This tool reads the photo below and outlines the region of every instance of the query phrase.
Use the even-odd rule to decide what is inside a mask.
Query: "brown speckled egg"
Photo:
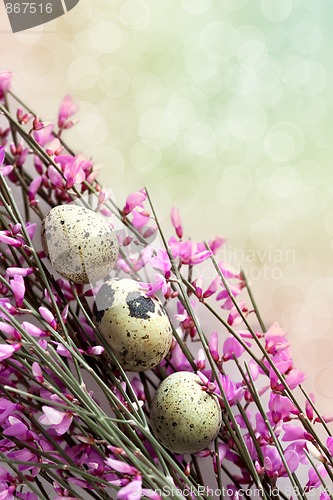
[[[220,429],[222,418],[221,409],[217,397],[202,390],[202,383],[198,375],[190,372],[178,372],[170,375],[160,384],[154,396],[151,407],[150,420],[153,431],[157,439],[168,449],[173,452],[182,454],[187,453],[195,453],[204,449],[215,439]]]
[[[108,275],[115,263],[119,250],[117,238],[104,218],[99,214],[89,209],[73,205],[61,205],[51,209],[43,220],[41,234],[43,248],[53,267],[61,276],[78,284],[92,283]]]
[[[169,351],[172,339],[172,328],[166,312],[159,299],[153,296],[148,297],[138,283],[131,279],[110,279],[101,287],[96,296],[94,308],[94,321],[120,363],[125,370],[138,372],[148,370],[159,364]]]

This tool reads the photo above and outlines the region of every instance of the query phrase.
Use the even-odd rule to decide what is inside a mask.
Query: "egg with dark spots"
[[[61,205],[51,209],[43,220],[41,231],[41,235],[43,248],[53,267],[61,276],[78,284],[92,283],[108,275],[113,268],[118,256],[119,248],[116,236],[105,219],[99,214],[89,209],[73,205]]]
[[[165,357],[169,351],[172,340],[172,329],[169,319],[163,306],[158,298],[154,296],[148,296],[136,280],[128,279],[110,279],[103,284],[96,295],[94,307],[94,321],[120,363],[125,370],[139,372],[151,369],[158,365]]]
[[[150,421],[153,432],[157,439],[169,450],[175,453],[183,454],[187,453],[191,454],[201,451],[209,446],[212,441],[216,438],[221,427],[222,417],[221,409],[217,397],[203,390],[201,381],[198,375],[190,372],[178,372],[170,375],[160,384],[154,396],[150,411]]]

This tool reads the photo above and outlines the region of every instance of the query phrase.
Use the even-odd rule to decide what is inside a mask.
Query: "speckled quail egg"
[[[116,236],[104,218],[99,214],[89,209],[73,205],[61,205],[51,209],[43,220],[41,231],[43,249],[50,260],[53,267],[61,276],[78,284],[92,283],[108,275],[114,265],[118,255],[119,246]]]
[[[151,407],[150,420],[153,431],[157,439],[168,449],[173,452],[182,454],[189,453],[195,453],[204,449],[214,440],[220,429],[222,418],[221,410],[217,397],[202,390],[202,383],[198,375],[190,372],[176,372],[167,377],[159,386],[154,396]]]
[[[169,351],[172,339],[172,328],[166,312],[159,299],[153,296],[148,297],[137,281],[130,279],[110,279],[102,285],[95,298],[94,311],[94,321],[120,363],[125,370],[138,372],[148,370],[159,364]]]

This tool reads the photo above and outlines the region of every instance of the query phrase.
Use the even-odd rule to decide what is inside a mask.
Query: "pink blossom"
[[[30,239],[32,240],[34,237],[36,229],[36,224],[34,223],[27,222],[25,226],[26,228],[26,230]]]
[[[211,252],[206,250],[205,250],[201,252],[197,252],[197,247],[195,243],[193,246],[193,242],[188,241],[190,242],[185,242],[182,248],[181,253],[181,258],[182,264],[194,265],[197,264],[201,263],[207,259],[211,256]]]
[[[42,177],[36,177],[30,184],[28,190],[28,198],[30,206],[35,206],[38,204],[38,200],[36,200],[36,195],[42,183]]]
[[[15,485],[8,486],[7,482],[3,481],[0,480],[0,500],[15,500],[14,493],[16,489]]]
[[[218,350],[218,333],[214,331],[211,335],[209,340],[208,345],[210,352],[214,361],[218,361],[220,358],[220,356]]]
[[[323,491],[320,495],[320,499],[318,500],[330,500],[330,497],[328,493],[324,492]]]
[[[25,286],[23,277],[19,275],[14,275],[14,278],[10,280],[10,284],[15,300],[16,306],[20,308],[23,304],[25,292]]]
[[[0,303],[2,307],[6,310],[8,314],[13,315],[14,315],[17,313],[17,309],[11,304],[8,298],[0,298]],[[8,315],[7,314],[0,311],[0,318],[8,319]]]
[[[53,156],[58,156],[62,153],[64,149],[59,140],[59,139],[54,137],[45,147],[45,150],[48,155]]]
[[[44,128],[46,124],[43,123],[39,117],[40,116],[34,116],[33,121],[33,126],[32,130],[34,131],[38,131],[43,129]]]
[[[304,487],[304,491],[311,491],[312,489],[320,487],[322,484],[322,479],[326,477],[328,473],[323,464],[321,464],[315,469],[311,467],[308,472],[308,481]]]
[[[32,440],[32,434],[29,430],[27,426],[19,419],[14,416],[9,416],[6,422],[7,427],[3,430],[3,435],[7,437],[14,437],[22,441],[26,441],[28,439]]]
[[[218,458],[220,468],[224,460],[228,452],[228,445],[224,443],[219,442],[218,445]],[[216,457],[214,453],[213,457],[214,465],[214,469],[217,473],[217,468]]]
[[[17,492],[16,494],[18,499],[25,500],[38,500],[38,496],[33,493],[29,492],[25,493],[21,493]]]
[[[333,456],[333,437],[330,436],[327,438],[326,445],[331,456]]]
[[[2,165],[5,159],[5,150],[3,146],[0,146],[0,165]]]
[[[53,137],[53,132],[54,124],[52,123],[43,123],[39,129],[38,130],[34,129],[33,136],[37,143],[38,142],[40,146],[44,146],[52,141],[54,136]]]
[[[285,451],[291,450],[296,452],[299,458],[300,463],[304,465],[308,465],[308,459],[305,453],[305,449],[308,442],[309,441],[302,439],[304,440],[298,440],[291,442],[288,446]]]
[[[61,435],[65,434],[68,430],[72,422],[73,418],[73,414],[68,411],[64,412],[56,410],[54,408],[47,406],[42,406],[43,415],[39,419],[40,423],[49,426],[54,429],[57,434]]]
[[[22,142],[21,142],[17,144],[11,143],[10,146],[10,150],[12,154],[15,158],[15,166],[18,167],[22,166],[26,160],[27,156],[29,152],[29,149],[24,147]]]
[[[239,308],[243,314],[243,316],[247,317],[249,311],[248,310],[245,301],[240,301],[238,305],[238,307],[234,306],[232,307],[229,315],[227,321],[229,325],[231,325],[235,326],[241,324],[243,321],[243,319],[238,310],[238,309]]]
[[[238,400],[242,397],[243,390],[242,386],[235,384],[231,379],[229,375],[225,375],[219,374],[220,382],[224,394],[229,404],[232,405],[236,404]],[[217,384],[215,392],[218,394],[222,395],[219,388],[219,384]],[[206,372],[207,376],[210,378],[212,373]],[[224,405],[222,401],[219,402],[223,408]]]
[[[86,161],[82,154],[70,159],[70,161],[64,166],[64,176],[66,180],[66,189],[70,189],[76,184],[81,184],[86,178],[86,174],[84,170],[84,165]]]
[[[201,371],[197,371],[197,375],[198,375],[202,383],[202,388],[207,392],[214,393],[214,392],[216,389],[216,384],[212,382],[205,376]]]
[[[192,338],[194,338],[196,334],[196,330],[195,325],[193,319],[188,313],[187,311],[180,302],[177,302],[177,309],[178,313],[174,316],[176,320],[178,320],[181,324],[182,329],[184,332],[188,332]],[[192,306],[193,307],[195,303],[191,300]]]
[[[15,248],[19,248],[22,247],[22,242],[16,239],[11,236],[8,235],[10,235],[9,231],[5,230],[1,231],[0,232],[0,242],[4,243]]]
[[[173,371],[189,371],[193,370],[188,360],[181,349],[180,344],[176,343],[173,348],[171,352],[171,360],[172,370],[167,370],[171,372],[170,373]]]
[[[125,216],[132,212],[135,209],[133,208],[142,207],[144,202],[146,201],[147,197],[147,196],[143,189],[142,191],[138,191],[131,194],[127,197],[125,206],[123,209],[123,213]]]
[[[16,112],[17,119],[20,124],[26,124],[31,120],[32,116],[30,113],[23,111],[23,109],[22,108],[18,108]]]
[[[192,283],[195,289],[195,293],[198,298],[201,299],[202,299],[203,287],[203,278],[200,276]]]
[[[30,268],[9,267],[6,269],[6,273],[7,273],[9,277],[14,278],[16,274],[18,276],[25,277],[31,275],[33,272],[34,274],[34,268],[28,267]]]
[[[117,460],[109,457],[109,458],[105,459],[105,463],[112,469],[115,471],[125,474],[135,476],[138,472],[138,470],[134,467],[128,464],[124,461]]]
[[[308,400],[306,400],[305,406],[306,414],[307,418],[311,421],[313,420],[314,415],[314,411],[312,406]],[[313,393],[309,393],[308,395],[310,400],[314,405],[315,402],[315,397]]]
[[[209,285],[208,287],[203,294],[203,299],[208,298],[214,294],[215,294],[218,288],[221,284],[221,279],[218,275]]]
[[[34,376],[37,381],[38,382],[42,384],[44,382],[44,378],[42,372],[42,370],[40,366],[37,362],[33,362],[32,367],[32,372]]]
[[[12,172],[14,167],[13,166],[8,164],[0,167],[0,173],[1,173],[3,177],[9,176],[11,172]]]
[[[16,338],[18,333],[13,326],[8,323],[2,322],[1,320],[0,325],[0,331],[4,333],[8,336],[14,338]]]
[[[181,239],[183,235],[183,229],[179,212],[180,211],[172,207],[171,212],[171,220],[172,224],[176,231],[176,233],[179,239]]]
[[[146,246],[142,251],[139,256],[134,266],[134,271],[138,271],[145,267],[146,265],[150,260],[152,256],[153,251],[151,247],[150,246]]]
[[[282,420],[285,421],[290,419],[292,414],[297,414],[297,409],[289,399],[288,397],[273,393],[270,394],[269,407],[273,423],[276,423]]]
[[[287,349],[289,345],[285,338],[286,337],[286,333],[280,326],[278,322],[274,322],[265,335],[265,348],[267,352],[271,354],[275,354],[279,351]]]
[[[52,341],[52,343],[56,345],[56,350],[59,355],[66,358],[72,358],[72,354],[70,352],[63,344],[58,342]]]
[[[63,187],[64,181],[64,180],[62,176],[53,165],[51,165],[48,167],[47,174],[51,182],[54,186],[59,188]]]
[[[232,314],[236,320],[236,317],[239,324],[240,323],[239,318],[237,314],[237,312],[234,308],[234,304],[232,298],[233,297],[237,297],[242,291],[243,286],[241,283],[234,285],[229,283],[228,286],[229,287],[229,291],[223,286],[222,290],[220,291],[216,297],[217,302],[218,301],[223,300],[223,302],[220,307],[226,310],[232,310]],[[232,316],[231,318],[228,320],[232,320]],[[230,295],[231,293],[232,297]]]
[[[225,244],[225,240],[221,237],[220,236],[216,236],[213,240],[208,241],[208,245],[213,254],[216,255],[217,252],[220,247],[224,244]]]
[[[102,346],[92,346],[94,347],[89,347],[86,354],[96,356],[101,355],[104,351],[104,347]]]
[[[22,326],[27,333],[33,337],[44,337],[49,335],[49,334],[35,325],[27,321],[22,322]]]
[[[299,385],[303,383],[306,378],[305,373],[301,371],[296,368],[292,368],[287,374],[286,373],[285,380],[290,389],[294,389],[295,388]]]
[[[100,191],[98,194],[98,206],[100,206],[104,204],[106,200],[107,196],[105,192],[106,191]]]
[[[50,311],[46,308],[44,306],[40,306],[38,310],[42,317],[52,328],[56,330],[57,328],[57,323],[54,316],[51,311]]]
[[[3,425],[7,418],[14,414],[14,412],[15,412],[21,409],[20,405],[16,403],[13,403],[2,397],[1,399],[0,397],[0,424]],[[1,476],[1,472],[3,472],[3,470],[0,466],[0,480],[2,478]]]
[[[136,209],[132,211],[132,225],[137,229],[142,230],[148,224],[150,219],[150,215],[143,211],[138,210],[140,209]]]
[[[223,360],[226,361],[233,359],[234,355],[237,359],[238,358],[243,354],[244,350],[242,346],[238,341],[238,340],[233,337],[228,337],[225,341],[223,345]]]
[[[9,89],[10,89],[12,76],[12,72],[8,71],[4,71],[0,72],[0,99],[3,99],[4,96]]]
[[[143,384],[139,379],[138,377],[134,376],[131,382],[132,387],[138,399],[144,401],[146,400],[146,397]]]
[[[275,478],[288,475],[283,463],[279,452],[275,446],[267,446],[263,447],[264,462],[264,466],[266,474],[270,477]],[[296,452],[291,450],[287,450],[284,454],[285,459],[291,472],[295,472],[299,465],[299,458]]]
[[[308,433],[302,428],[295,425],[290,424],[286,424],[282,426],[282,427],[284,431],[284,437],[283,435],[282,441],[293,441],[303,439],[313,440],[312,436]]]
[[[164,276],[160,275],[162,274],[155,273],[154,277],[155,281],[152,283],[139,282],[140,286],[146,290],[146,295],[148,296],[152,296],[156,294],[160,289],[165,297],[168,293],[169,293],[170,289],[168,284]]]
[[[11,357],[14,353],[15,352],[21,348],[21,344],[17,343],[18,344],[7,345],[9,344],[0,344],[0,361],[2,361]]]
[[[58,125],[59,129],[67,129],[71,128],[74,124],[73,120],[69,120],[70,117],[74,115],[78,111],[79,107],[77,104],[75,104],[71,96],[67,95],[68,96],[65,96],[60,106],[58,116]]]
[[[198,370],[203,370],[205,367],[206,363],[205,354],[204,350],[200,348],[198,351],[197,357],[195,361],[196,365]]]
[[[142,482],[141,477],[140,479],[136,479],[132,481],[122,488],[117,492],[117,499],[122,500],[140,500],[142,497]]]
[[[156,253],[156,255],[151,258],[150,263],[153,267],[153,268],[162,272],[166,278],[170,278],[171,263],[168,254],[165,250],[159,249],[158,249]]]

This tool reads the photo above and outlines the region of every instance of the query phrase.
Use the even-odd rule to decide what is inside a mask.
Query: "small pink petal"
[[[179,239],[181,239],[183,235],[183,229],[181,220],[179,212],[180,211],[175,208],[172,208],[171,211],[171,220],[172,224],[176,231],[176,233]]]
[[[68,430],[71,424],[73,419],[73,415],[69,412],[66,412],[60,424],[56,425],[54,428],[56,432],[58,435],[62,435],[66,433]]]
[[[41,337],[45,336],[45,332],[35,325],[29,322],[23,322],[22,325],[26,332],[33,337]]]
[[[14,278],[10,280],[10,284],[12,291],[13,292],[16,304],[17,307],[21,307],[23,304],[25,292],[25,286],[24,282],[23,277],[18,275],[14,275]]]
[[[34,274],[34,269],[30,267],[28,268],[9,267],[9,268],[6,269],[6,273],[7,273],[9,277],[13,278],[16,276],[14,275],[25,277],[31,275],[33,272]]]
[[[56,328],[57,324],[55,319],[54,316],[51,311],[50,311],[46,308],[42,306],[38,309],[42,317],[52,328]]]
[[[140,478],[139,480],[135,480],[131,482],[122,488],[117,492],[117,499],[122,500],[140,500],[142,497],[142,482]]]
[[[47,406],[42,406],[42,410],[44,414],[40,417],[39,421],[44,424],[47,425],[59,425],[62,421],[65,415],[65,413],[54,409],[54,408]]]
[[[111,458],[106,458],[105,462],[109,467],[115,471],[130,475],[136,475],[137,473],[138,472],[136,468],[130,465],[123,461],[116,460]]]
[[[16,345],[0,344],[0,361],[2,361],[11,357],[16,350],[17,350]]]
[[[124,215],[128,215],[129,213],[133,211],[133,209],[137,207],[141,207],[143,203],[147,198],[147,195],[141,191],[138,191],[131,194],[127,197],[125,206],[123,210]]]
[[[36,362],[33,362],[32,367],[32,372],[35,378],[39,383],[43,383],[44,381],[44,379],[40,365]]]
[[[92,355],[101,355],[104,351],[104,347],[102,346],[96,346],[88,348],[87,353],[87,354]]]

